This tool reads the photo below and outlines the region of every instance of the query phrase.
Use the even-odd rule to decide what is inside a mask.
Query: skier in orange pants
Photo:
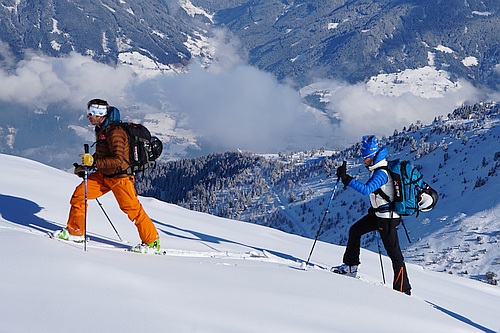
[[[134,176],[115,178],[110,178],[106,177],[99,171],[89,174],[88,180],[87,199],[90,200],[98,198],[112,190],[121,210],[126,213],[129,219],[134,222],[138,230],[141,241],[147,244],[154,242],[158,236],[156,228],[138,200],[134,186]],[[85,207],[84,206],[84,182],[77,186],[70,200],[71,208],[68,219],[67,228],[71,235],[83,236],[84,232]]]
[[[95,125],[96,139],[94,156],[87,153],[82,155],[82,166],[75,166],[75,174],[82,175],[85,167],[96,170],[87,177],[87,200],[95,199],[111,191],[114,195],[121,209],[136,226],[142,243],[134,247],[132,251],[144,253],[149,252],[159,253],[160,249],[159,235],[152,221],[144,210],[138,199],[134,186],[135,177],[131,171],[129,160],[130,151],[127,132],[119,126],[111,126],[111,122],[108,118],[108,111],[110,107],[106,101],[99,99],[95,99],[88,102],[87,109],[87,117],[92,125]],[[66,228],[55,232],[54,236],[61,239],[84,242],[86,202],[85,198],[84,181],[75,188],[70,201],[71,207]]]

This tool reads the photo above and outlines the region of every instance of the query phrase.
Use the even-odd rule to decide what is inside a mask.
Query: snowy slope
[[[463,106],[450,115],[438,117],[432,124],[426,125],[419,123],[391,136],[379,136],[379,142],[389,150],[389,159],[410,160],[421,169],[425,181],[438,191],[440,197],[436,208],[431,211],[403,218],[411,243],[407,239],[404,228],[400,228],[400,240],[406,260],[434,270],[486,281],[488,273],[497,274],[489,283],[497,283],[500,275],[500,218],[500,201],[498,195],[500,180],[500,154],[498,142],[500,135],[500,117],[498,105],[493,104],[480,112],[481,106]],[[348,173],[364,182],[370,177],[358,155],[359,147],[354,145],[338,154],[330,152],[308,151],[274,157],[278,162],[272,173],[265,170],[261,174],[264,181],[252,175],[246,183],[265,185],[252,187],[247,193],[258,193],[250,204],[243,200],[245,212],[239,210],[243,205],[234,204],[234,216],[241,215],[240,219],[262,224],[310,238],[316,235],[325,212],[325,208],[335,185],[336,177],[328,177],[344,159],[348,164]],[[366,214],[369,204],[368,198],[349,188],[344,190],[341,183],[321,229],[320,240],[339,245],[346,245],[349,226]],[[374,233],[368,233],[362,240],[362,247],[377,251],[377,239]],[[217,195],[222,198],[216,207],[222,207],[235,197],[233,187],[224,198],[219,190]],[[266,155],[267,160],[272,160],[272,156]],[[242,185],[241,194],[246,189]]]
[[[140,199],[160,230],[163,247],[169,251],[167,256],[142,255],[124,252],[118,247],[136,244],[138,240],[134,227],[119,210],[111,194],[102,198],[102,203],[124,241],[120,243],[110,225],[95,202],[90,202],[88,223],[90,238],[101,242],[91,242],[86,253],[80,245],[48,239],[43,233],[65,226],[69,197],[79,178],[33,161],[0,154],[0,248],[2,253],[0,281],[0,331],[5,332],[98,332],[129,332],[154,330],[161,332],[399,332],[403,327],[406,332],[491,332],[500,330],[500,321],[497,316],[500,288],[475,281],[429,271],[414,265],[407,267],[414,289],[411,297],[392,291],[388,285],[382,285],[378,254],[363,251],[362,279],[345,278],[316,268],[300,269],[300,259],[306,259],[313,241],[252,224],[229,220],[190,211],[149,198]],[[328,265],[338,264],[344,248],[318,242],[311,261]],[[258,257],[264,248],[274,255],[269,258]],[[384,257],[385,272],[390,271],[390,262]]]

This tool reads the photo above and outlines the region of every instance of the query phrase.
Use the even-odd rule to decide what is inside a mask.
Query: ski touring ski
[[[310,262],[308,263],[305,261],[298,259],[295,260],[281,257],[267,250],[262,250],[263,253],[267,258],[272,259],[276,261],[281,263],[290,265],[292,268],[296,268],[297,264],[300,263],[300,269],[305,270],[309,269],[307,268],[312,268],[324,271],[328,271],[331,269],[330,268],[324,265]]]
[[[224,251],[199,251],[168,248],[161,248],[158,252],[154,251],[149,251],[145,253],[133,251],[134,247],[127,243],[114,240],[108,240],[98,236],[96,240],[93,236],[87,236],[86,241],[87,249],[94,250],[107,250],[132,253],[137,254],[177,257],[204,258],[210,258],[222,260],[241,260],[258,261],[286,265],[291,268],[305,270],[311,269],[342,274],[336,271],[337,267],[332,267],[322,264],[310,262],[306,265],[306,261],[293,257],[288,258],[286,254],[276,253],[270,250],[262,249],[253,249],[249,251],[240,252]],[[45,235],[52,239],[76,248],[82,248],[84,242],[77,242],[70,240],[66,240],[55,237],[52,231],[47,231]]]

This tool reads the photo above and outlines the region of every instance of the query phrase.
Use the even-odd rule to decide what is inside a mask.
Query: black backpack
[[[118,109],[114,107],[108,107],[108,118],[110,122],[110,127],[119,126],[123,128],[128,135],[130,150],[129,162],[130,166],[126,171],[127,174],[135,174],[139,172],[144,172],[147,168],[156,166],[156,159],[161,155],[163,148],[162,142],[155,136],[151,136],[150,132],[144,125],[130,122],[121,122]]]

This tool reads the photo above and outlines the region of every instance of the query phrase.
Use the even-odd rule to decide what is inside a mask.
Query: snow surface
[[[399,73],[381,74],[371,78],[366,84],[368,90],[374,94],[390,96],[400,96],[406,93],[410,93],[417,97],[428,98],[436,98],[443,97],[445,92],[460,89],[461,85],[450,80],[450,74],[443,70],[438,70],[432,66],[426,66],[421,68],[404,70]]]
[[[146,331],[167,332],[397,332],[494,332],[500,330],[498,311],[500,292],[498,287],[449,274],[433,272],[411,263],[407,266],[414,292],[410,297],[392,290],[389,284],[383,285],[378,253],[362,250],[363,263],[360,267],[361,279],[352,279],[311,267],[306,271],[299,268],[308,255],[314,241],[265,227],[194,212],[149,198],[140,199],[159,230],[167,256],[143,255],[124,252],[122,248],[139,242],[135,228],[117,206],[112,195],[106,195],[100,200],[124,242],[120,241],[97,204],[89,201],[88,229],[91,240],[86,253],[81,244],[53,240],[45,236],[46,232],[64,227],[69,207],[69,197],[80,180],[73,175],[36,162],[8,155],[0,155],[0,246],[3,270],[0,276],[0,332],[131,332]],[[344,248],[318,241],[310,261],[329,266],[339,264]],[[384,257],[383,262],[388,282],[392,279],[390,261]],[[260,257],[265,249],[273,256]]]
[[[464,58],[462,61],[463,65],[467,67],[476,66],[480,65],[479,64],[479,62],[477,58],[472,56],[471,56]]]
[[[200,7],[197,7],[192,4],[191,1],[187,0],[179,0],[179,2],[180,6],[184,9],[189,16],[194,17],[196,16],[194,15],[201,15],[207,18],[213,23],[213,19],[214,15],[213,14],[209,14],[204,10]]]

